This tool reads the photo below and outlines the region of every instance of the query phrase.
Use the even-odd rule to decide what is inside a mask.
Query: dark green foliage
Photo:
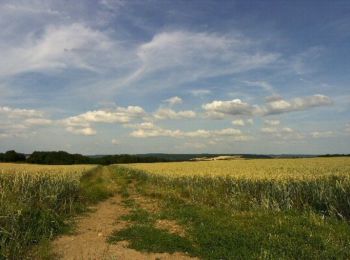
[[[140,251],[160,253],[166,252],[168,253],[181,252],[185,252],[193,254],[195,250],[191,244],[191,242],[185,238],[174,234],[169,233],[165,230],[159,229],[149,225],[135,225],[114,233],[110,236],[108,240],[111,244],[119,241],[128,240],[130,243],[130,247]]]
[[[94,164],[107,165],[112,164],[135,163],[143,163],[160,162],[164,162],[167,160],[154,157],[141,157],[133,155],[111,155],[99,157],[92,157],[84,156],[80,154],[72,154],[62,151],[54,152],[56,151],[50,152],[40,152],[36,151],[31,154],[27,160],[28,163],[42,164],[57,165],[84,164]]]
[[[18,153],[13,150],[2,153],[0,153],[0,162],[24,162],[26,159],[24,154]]]
[[[79,154],[70,154],[66,152],[62,151],[54,152],[38,152],[36,151],[31,154],[27,160],[28,163],[43,164],[56,165],[63,164],[61,165],[81,164],[85,164],[89,163],[89,158]]]

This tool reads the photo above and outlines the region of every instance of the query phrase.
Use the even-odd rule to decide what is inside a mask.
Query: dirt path
[[[121,216],[128,214],[129,210],[123,205],[121,195],[117,195],[98,204],[93,208],[91,213],[81,216],[76,219],[76,231],[71,235],[65,235],[57,238],[53,243],[53,250],[59,259],[70,259],[78,260],[82,259],[86,260],[91,259],[130,259],[134,260],[143,259],[193,259],[181,253],[170,254],[164,253],[149,253],[139,252],[133,249],[127,248],[127,242],[123,241],[116,244],[110,244],[106,242],[107,237],[114,231],[124,229],[129,223],[119,220]]]

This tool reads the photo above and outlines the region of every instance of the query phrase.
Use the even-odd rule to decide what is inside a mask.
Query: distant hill
[[[204,158],[204,157],[208,158],[212,158],[220,156],[238,156],[244,159],[255,159],[260,158],[258,159],[263,159],[274,158],[269,155],[248,154],[209,154],[205,153],[199,154],[175,154],[155,153],[150,153],[148,154],[137,154],[137,156],[144,157],[150,156],[167,160],[172,161],[187,161],[192,160],[196,158]]]

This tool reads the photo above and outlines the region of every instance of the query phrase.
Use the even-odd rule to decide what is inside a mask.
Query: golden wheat
[[[310,180],[330,176],[337,176],[350,177],[350,158],[342,157],[340,158],[317,158],[295,159],[266,159],[244,160],[212,161],[190,162],[161,163],[143,164],[130,164],[127,166],[140,170],[145,171],[151,174],[161,175],[169,177],[184,177],[188,176],[207,177],[227,177],[239,179],[260,180],[266,179],[273,180]]]

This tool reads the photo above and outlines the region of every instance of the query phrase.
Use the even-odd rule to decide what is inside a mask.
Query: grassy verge
[[[345,220],[331,214],[324,215],[325,212],[314,207],[289,207],[273,206],[265,207],[259,200],[259,195],[268,192],[277,198],[272,186],[262,187],[253,183],[250,188],[227,192],[228,184],[208,182],[204,179],[191,182],[189,180],[169,178],[159,176],[155,177],[143,172],[122,168],[117,169],[119,175],[137,179],[137,190],[142,194],[159,200],[161,207],[161,211],[157,217],[176,221],[185,227],[189,244],[194,245],[196,255],[203,259],[350,259],[350,234],[349,223]],[[143,216],[138,218],[138,225],[134,225],[134,229],[124,231],[115,235],[119,240],[124,239],[131,241],[131,246],[139,249],[140,234],[149,232],[139,228],[140,220],[147,219]],[[152,246],[148,245],[148,250],[152,250]],[[161,239],[160,233],[157,239]],[[244,185],[249,186],[249,182]],[[142,215],[140,211],[137,215]]]
[[[57,234],[69,232],[72,227],[71,222],[72,216],[87,209],[87,206],[107,198],[117,192],[116,178],[114,174],[104,167],[98,167],[82,175],[69,172],[65,173],[22,173],[4,174],[0,175],[0,259],[18,259],[18,255],[25,259],[53,259],[49,241]]]

